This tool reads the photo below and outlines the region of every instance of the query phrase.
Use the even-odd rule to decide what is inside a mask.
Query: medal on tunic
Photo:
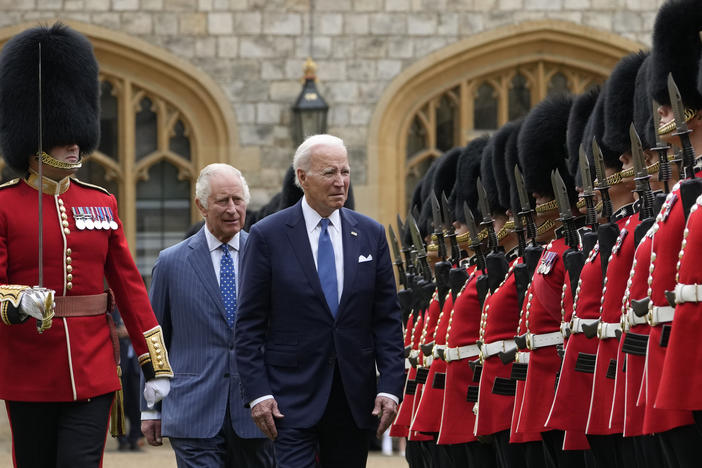
[[[94,227],[95,229],[99,230],[103,229],[101,221],[97,207],[89,207],[90,212],[94,223]]]
[[[86,227],[82,214],[79,214],[78,208],[74,207],[73,206],[72,211],[76,228],[79,230],[84,230]]]
[[[111,229],[110,223],[109,223],[107,215],[107,207],[98,207],[98,212],[99,210],[102,225],[102,229],[107,230]]]
[[[543,254],[541,261],[537,271],[541,274],[545,275],[550,273],[555,262],[557,258],[557,254],[554,252],[548,251]]]
[[[84,216],[85,223],[85,227],[89,230],[93,230],[95,227],[94,222],[88,208],[86,207],[80,207],[79,209]]]
[[[107,212],[109,219],[109,223],[110,227],[113,231],[118,229],[118,225],[114,218],[114,216],[110,207],[107,207]]]

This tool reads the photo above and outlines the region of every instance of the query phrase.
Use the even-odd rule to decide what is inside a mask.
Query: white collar
[[[222,242],[215,237],[209,230],[209,229],[205,223],[204,229],[205,235],[209,250],[211,252],[217,249],[219,249],[222,244]],[[238,251],[239,249],[239,245],[240,231],[227,243],[233,250]]]
[[[310,233],[318,226],[322,216],[308,204],[305,196],[303,195],[301,204],[303,216],[308,234]],[[330,224],[341,232],[341,221],[339,209],[337,209],[328,217]]]

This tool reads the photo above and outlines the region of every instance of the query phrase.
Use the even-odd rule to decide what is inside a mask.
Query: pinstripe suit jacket
[[[170,361],[174,371],[170,393],[161,405],[162,431],[163,436],[187,438],[211,438],[222,428],[229,397],[231,422],[236,433],[243,438],[260,438],[264,437],[254,424],[248,409],[244,408],[234,349],[234,332],[227,326],[225,311],[206,240],[204,227],[195,235],[161,252],[154,266],[150,294],[151,303],[157,318],[163,329]],[[248,234],[241,230],[239,253],[240,266]]]

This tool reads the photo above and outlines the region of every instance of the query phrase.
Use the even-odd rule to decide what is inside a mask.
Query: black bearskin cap
[[[594,162],[594,158],[592,150],[592,145],[593,137],[597,142],[602,153],[605,166],[617,170],[621,170],[622,164],[619,159],[620,153],[612,149],[603,142],[603,137],[605,130],[605,122],[604,117],[607,95],[607,87],[600,94],[586,126],[583,136],[583,146],[589,161],[591,168],[591,176],[595,178]],[[580,181],[579,167],[576,179]]]
[[[631,143],[629,133],[630,125],[633,121],[633,107],[637,73],[649,53],[640,51],[622,58],[615,67],[606,83],[606,93],[604,107],[604,133],[601,140],[606,146],[620,155],[631,151]]]
[[[583,135],[587,124],[601,91],[599,86],[596,86],[575,98],[569,115],[567,127],[568,168],[569,174],[574,175],[578,172],[579,156],[579,149],[581,142],[585,148],[587,144],[583,139]]]
[[[41,43],[43,151],[47,152],[53,147],[72,144],[79,145],[81,154],[89,154],[97,148],[100,136],[98,65],[94,55],[92,45],[86,37],[61,23],[56,23],[49,27],[41,26],[23,31],[9,40],[0,53],[0,144],[4,158],[9,166],[18,171],[27,171],[29,158],[38,151],[38,44]]]
[[[633,110],[632,119],[635,127],[641,139],[643,150],[653,147],[657,141],[656,132],[654,128],[652,113],[653,109],[653,103],[648,90],[648,80],[651,57],[649,54],[639,68],[635,81],[635,88],[633,102]]]
[[[522,170],[519,164],[518,149],[518,140],[520,131],[523,125],[523,120],[516,122],[517,127],[515,129],[510,135],[506,146],[505,157],[505,165],[504,170],[505,176],[509,184],[510,194],[510,208],[518,210],[512,214],[515,215],[520,211],[521,207],[516,184],[514,171],[514,167],[517,166]],[[536,205],[530,194],[528,194],[532,207]]]
[[[475,215],[477,211],[477,178],[479,177],[482,154],[489,141],[489,137],[485,135],[474,139],[466,145],[459,158],[456,171],[457,173],[455,185],[455,195],[452,206],[454,207],[456,220],[462,223],[466,222],[463,210],[463,204],[466,202]]]
[[[518,140],[519,158],[528,193],[536,193],[552,196],[551,173],[554,169],[558,169],[569,192],[569,196],[572,203],[576,201],[576,194],[574,188],[574,181],[567,169],[567,151],[566,136],[568,119],[573,100],[570,95],[559,94],[550,96],[534,107],[526,117],[521,129]]]
[[[303,195],[302,189],[295,185],[295,173],[292,165],[290,165],[286,172],[283,179],[282,189],[280,193],[279,202],[275,210],[273,205],[268,208],[271,211],[266,214],[271,214],[277,211],[287,208],[296,204],[300,200]],[[344,207],[348,208],[353,210],[355,205],[352,187],[351,183],[349,183],[348,195]],[[262,219],[262,216],[257,219]]]
[[[508,142],[512,134],[520,128],[521,120],[507,123],[496,132],[493,137],[494,143],[494,150],[492,158],[492,167],[490,173],[492,181],[488,181],[488,176],[482,175],[482,181],[490,198],[493,198],[487,185],[493,185],[496,192],[498,206],[494,205],[490,199],[490,206],[493,213],[504,214],[510,205],[510,188],[505,169],[506,165],[506,154],[508,146]],[[485,168],[481,168],[481,172],[485,172]]]
[[[463,148],[457,147],[449,150],[442,156],[437,164],[437,167],[434,173],[433,184],[433,189],[438,201],[441,201],[443,192],[448,198],[456,181],[456,167]]]
[[[667,75],[671,72],[678,87],[685,105],[695,109],[702,109],[702,96],[697,88],[697,77],[702,43],[699,36],[699,32],[702,27],[702,11],[699,0],[669,0],[661,6],[655,20],[653,32],[652,58],[649,70],[649,92],[651,97],[663,105],[671,105],[667,87]]]

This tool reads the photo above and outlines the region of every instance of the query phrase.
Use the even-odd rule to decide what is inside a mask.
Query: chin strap
[[[60,161],[54,158],[46,152],[42,152],[41,157],[41,163],[55,168],[69,170],[78,169],[82,167],[82,157],[75,163],[69,163]]]

